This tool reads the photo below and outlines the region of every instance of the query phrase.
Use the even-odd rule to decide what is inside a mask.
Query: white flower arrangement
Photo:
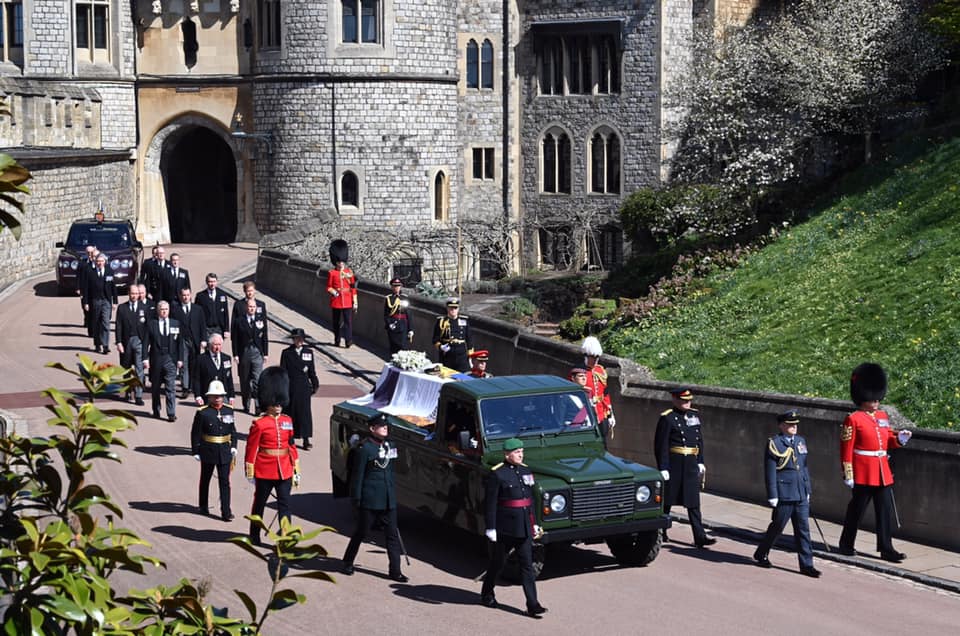
[[[393,366],[409,371],[420,371],[434,364],[429,359],[425,353],[419,351],[407,350],[402,350],[392,355],[390,362]]]

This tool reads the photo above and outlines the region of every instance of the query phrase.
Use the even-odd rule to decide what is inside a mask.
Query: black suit
[[[208,350],[198,357],[193,378],[193,392],[195,396],[204,396],[211,381],[218,380],[222,382],[225,388],[227,400],[233,400],[235,395],[232,373],[232,360],[229,354],[224,351],[219,352],[220,364],[219,369],[215,363],[212,352]]]
[[[231,326],[238,318],[243,318],[247,315],[246,308],[247,300],[245,296],[239,299],[234,303],[231,315]],[[255,315],[257,318],[263,320],[265,324],[268,319],[265,303],[261,300],[255,299],[256,308]]]
[[[113,277],[109,269],[105,268],[103,271],[95,270],[85,276],[83,296],[86,304],[90,306],[90,317],[93,333],[95,347],[109,347],[110,325],[113,304],[117,303],[117,295]]]
[[[180,322],[185,343],[185,357],[181,375],[181,384],[184,394],[192,389],[192,380],[195,374],[197,358],[200,354],[201,343],[205,342],[205,311],[195,303],[190,303],[188,313],[187,306],[178,303],[171,303],[171,316]]]
[[[138,301],[136,310],[131,302],[124,303],[118,306],[116,317],[115,335],[117,344],[123,346],[123,352],[120,356],[120,365],[127,368],[133,368],[142,386],[135,387],[135,398],[142,398],[144,379],[142,352],[142,348],[147,332],[147,323],[149,319],[149,308],[142,302]]]
[[[240,362],[238,371],[240,383],[243,410],[247,411],[252,396],[258,396],[258,380],[263,368],[264,359],[268,354],[267,324],[262,318],[255,316],[251,319],[246,316],[235,319],[231,327],[232,349],[234,357]]]
[[[215,290],[215,299],[210,298],[209,290],[205,289],[195,295],[194,301],[203,308],[206,314],[206,338],[215,333],[223,334],[230,331],[230,327],[228,309],[228,299],[224,292],[218,289]]]
[[[144,284],[149,298],[156,303],[163,299],[163,281],[166,276],[166,272],[169,268],[169,263],[165,260],[156,261],[155,257],[143,262],[140,278],[140,283]]]
[[[159,318],[148,323],[148,333],[142,349],[143,358],[149,361],[153,412],[155,416],[159,416],[160,406],[160,387],[162,382],[165,386],[167,417],[175,417],[175,391],[178,363],[182,363],[185,351],[185,347],[179,322],[173,318],[168,319],[168,326],[166,335],[161,334],[161,322]]]
[[[294,423],[294,437],[310,438],[313,434],[311,398],[319,386],[319,382],[315,369],[313,349],[304,345],[299,353],[295,346],[288,347],[281,354],[280,366],[287,371],[289,378],[290,400],[288,411]]]
[[[171,305],[180,301],[180,290],[187,288],[192,289],[188,270],[180,267],[175,273],[172,267],[167,267],[164,271],[162,277],[162,295]]]
[[[233,409],[225,405],[219,410],[209,406],[200,408],[194,418],[191,433],[191,443],[192,453],[200,458],[201,466],[201,476],[199,486],[199,506],[204,513],[208,511],[209,484],[215,468],[217,472],[220,498],[221,514],[224,518],[231,516],[230,472],[230,467],[237,445],[238,436],[235,426],[235,417]]]
[[[94,337],[93,326],[91,318],[91,311],[86,307],[85,288],[85,282],[87,275],[96,270],[94,262],[85,256],[79,259],[76,282],[77,287],[77,291],[80,296],[84,319],[83,323],[89,337]]]

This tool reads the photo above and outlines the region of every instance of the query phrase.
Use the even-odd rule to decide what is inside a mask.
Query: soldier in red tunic
[[[906,429],[896,432],[891,428],[887,414],[879,409],[879,402],[886,395],[887,379],[884,371],[879,365],[864,362],[853,371],[850,382],[851,399],[860,408],[846,417],[841,428],[841,461],[844,483],[852,489],[852,498],[848,506],[839,545],[840,554],[851,556],[855,554],[854,546],[859,523],[869,502],[873,500],[876,521],[877,549],[883,560],[900,563],[906,555],[894,549],[891,537],[891,516],[895,510],[892,488],[893,476],[889,463],[888,450],[901,447],[911,438],[912,432]]]
[[[469,375],[475,378],[488,378],[493,377],[486,369],[489,358],[489,352],[486,350],[478,350],[468,354],[471,366]]]
[[[613,412],[611,401],[607,389],[608,377],[605,368],[597,362],[603,353],[599,339],[589,335],[582,343],[582,350],[584,354],[584,363],[586,370],[586,389],[595,408],[597,419],[604,442],[605,447],[609,438],[613,439],[616,422]]]
[[[330,304],[332,312],[332,326],[335,346],[339,347],[342,335],[348,349],[352,344],[352,322],[353,314],[358,305],[358,301],[356,289],[357,281],[356,277],[352,271],[346,264],[348,260],[349,250],[347,242],[341,239],[332,242],[329,249],[331,263],[334,267],[328,274],[327,289],[330,299]]]
[[[251,513],[262,517],[270,492],[275,490],[279,517],[290,519],[289,501],[292,486],[299,486],[300,471],[292,418],[282,413],[282,409],[289,401],[288,374],[280,367],[274,366],[263,370],[258,387],[258,403],[266,414],[254,421],[250,429],[246,444],[245,457],[245,474],[248,480],[255,484],[255,493]],[[251,523],[249,533],[251,544],[261,545],[259,528]]]

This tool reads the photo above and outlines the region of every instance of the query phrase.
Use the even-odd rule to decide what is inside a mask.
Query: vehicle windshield
[[[129,227],[125,224],[78,225],[71,226],[66,244],[67,248],[81,251],[88,245],[93,245],[102,251],[128,248],[132,247],[132,238],[129,231]]]
[[[570,392],[487,399],[481,401],[480,408],[482,422],[487,437],[493,439],[527,435],[554,434],[587,430],[596,427],[595,411],[583,391],[570,391]]]

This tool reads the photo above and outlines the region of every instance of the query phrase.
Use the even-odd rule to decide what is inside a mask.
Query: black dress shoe
[[[840,546],[839,545],[838,550],[839,554],[845,556],[855,556],[856,553],[854,549],[850,547]]]
[[[714,538],[710,537],[706,537],[701,541],[694,542],[698,548],[702,548],[708,546],[713,545],[718,541]]]
[[[405,583],[409,581],[408,577],[401,573],[397,573],[393,574],[390,574],[388,578],[396,582]]]
[[[547,612],[547,608],[546,608],[541,605],[536,605],[538,606],[528,607],[526,613],[529,616],[533,618],[541,618],[541,615]]]
[[[222,515],[222,520],[226,522],[229,522],[235,519],[235,515],[231,512]]]
[[[355,569],[353,563],[344,563],[341,569],[341,573],[349,576],[354,574]]]
[[[200,506],[202,507],[198,507],[200,514],[207,516],[209,515],[209,508]]]
[[[756,551],[753,556],[753,557],[759,567],[770,569],[773,566],[768,557],[767,554],[762,554]]]
[[[135,404],[138,406],[144,406],[144,401],[142,398],[138,398],[135,400]]]
[[[152,413],[152,417],[159,419],[161,418],[160,412],[158,411],[153,411]]]
[[[260,538],[258,537],[250,537],[250,541],[252,545],[257,546],[262,546],[262,542]]]
[[[488,608],[498,608],[498,603],[495,597],[491,595],[492,596],[481,596],[481,604]]]
[[[881,552],[881,559],[891,562],[898,563],[902,562],[906,558],[906,554],[894,550],[892,551],[885,551]]]
[[[175,422],[177,418],[176,417],[175,415],[171,415],[167,418],[169,422]]]
[[[808,576],[814,578],[818,578],[821,576],[821,572],[812,566],[801,566],[799,571],[803,575]]]
[[[305,450],[309,450],[313,448],[313,445],[309,439],[309,438],[305,439],[304,438],[303,447]]]

